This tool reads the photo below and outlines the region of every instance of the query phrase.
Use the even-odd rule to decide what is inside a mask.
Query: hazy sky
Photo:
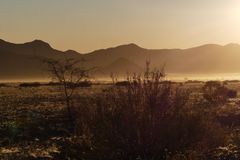
[[[0,39],[18,43],[40,39],[48,42],[55,48],[63,50],[73,49],[83,53],[98,49],[129,43],[135,43],[146,48],[186,48],[208,43],[226,44],[231,42],[240,43],[240,0],[0,0]]]

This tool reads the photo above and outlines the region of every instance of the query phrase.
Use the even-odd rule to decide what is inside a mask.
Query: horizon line
[[[101,48],[95,49],[91,51],[82,53],[74,49],[70,49],[64,50],[58,49],[54,47],[54,49],[50,43],[44,40],[38,39],[34,39],[30,41],[22,42],[11,42],[7,40],[1,39],[0,37],[0,41],[4,41],[4,42],[16,45],[23,45],[28,43],[32,43],[38,41],[48,44],[51,48],[59,51],[64,52],[72,51],[76,52],[80,54],[89,54],[97,51],[111,49],[124,46],[134,45],[140,48],[148,50],[183,50],[192,49],[209,45],[215,45],[223,47],[230,45],[236,45],[240,46],[240,43],[238,43],[232,42],[223,44],[213,43],[207,43],[199,45],[191,46],[193,47],[181,48],[151,48],[143,47],[135,43],[125,43],[117,45],[111,47]]]

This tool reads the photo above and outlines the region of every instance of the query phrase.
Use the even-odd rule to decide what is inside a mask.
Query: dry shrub
[[[19,87],[40,87],[42,84],[38,82],[33,82],[31,83],[21,83],[20,82]]]
[[[237,91],[230,89],[229,89],[224,85],[220,83],[222,82],[216,81],[209,81],[207,82],[206,82],[202,89],[203,91],[203,96],[208,103],[212,106],[218,106],[226,104],[229,98],[236,98],[237,96]]]
[[[188,151],[198,151],[198,156],[203,156],[202,153],[222,144],[224,140],[221,128],[217,125],[209,115],[196,106],[194,100],[191,100],[189,91],[171,83],[172,82],[162,83],[164,80],[164,73],[158,70],[150,71],[148,68],[143,76],[135,74],[127,78],[128,85],[122,86],[114,86],[90,101],[95,101],[95,105],[90,107],[81,108],[80,115],[77,121],[77,134],[82,135],[89,136],[92,142],[91,151],[95,158],[106,159],[166,159],[180,152],[184,153]],[[203,145],[205,149],[202,150]]]
[[[4,83],[0,83],[0,88],[7,87],[11,87],[9,85]]]

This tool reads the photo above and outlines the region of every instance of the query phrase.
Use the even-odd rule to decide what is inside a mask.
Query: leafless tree
[[[50,59],[45,59],[44,62],[47,66],[47,70],[50,76],[54,81],[58,82],[64,95],[64,97],[66,104],[68,115],[69,121],[71,122],[73,121],[72,112],[72,102],[71,104],[73,94],[80,82],[85,80],[89,80],[89,74],[90,70],[80,66],[80,62],[84,61],[82,60],[78,60],[67,58],[65,59],[58,60]]]

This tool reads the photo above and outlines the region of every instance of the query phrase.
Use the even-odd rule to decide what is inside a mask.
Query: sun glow
[[[232,7],[230,7],[229,11],[230,9],[229,15],[230,19],[236,23],[236,24],[240,25],[240,2],[236,2]]]

